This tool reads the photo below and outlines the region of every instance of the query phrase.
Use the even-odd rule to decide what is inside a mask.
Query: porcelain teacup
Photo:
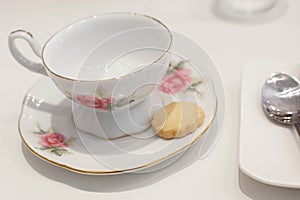
[[[163,23],[156,19],[145,15],[133,13],[108,13],[82,19],[65,27],[56,33],[45,43],[41,48],[30,32],[22,30],[14,31],[10,33],[8,42],[11,53],[18,62],[25,67],[35,72],[51,77],[57,87],[69,98],[76,103],[76,107],[88,113],[99,112],[102,117],[108,114],[101,114],[101,112],[105,112],[115,111],[116,115],[122,115],[122,111],[118,114],[117,110],[123,107],[135,107],[149,96],[158,83],[159,83],[165,74],[170,62],[170,56],[169,52],[172,44],[172,35],[170,31]],[[16,43],[16,39],[22,39],[28,42],[34,53],[41,59],[40,63],[33,62],[25,57],[19,50]],[[138,131],[142,128],[137,128],[133,131]],[[109,123],[107,126],[116,126]],[[82,129],[86,129],[82,125]]]

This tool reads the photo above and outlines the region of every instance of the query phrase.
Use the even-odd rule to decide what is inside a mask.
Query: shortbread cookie
[[[152,126],[158,136],[169,139],[183,137],[193,132],[202,125],[205,117],[205,115],[202,109],[198,104],[189,102],[173,102],[166,106],[165,106],[154,113],[152,117]]]

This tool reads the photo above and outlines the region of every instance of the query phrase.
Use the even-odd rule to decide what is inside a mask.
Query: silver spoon
[[[296,78],[289,75],[285,73],[274,73],[266,80],[262,90],[262,103],[264,110],[268,117],[282,124],[290,125],[294,126],[298,134],[298,144],[300,140],[300,82]]]

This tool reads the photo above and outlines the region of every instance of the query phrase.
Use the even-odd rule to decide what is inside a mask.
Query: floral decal
[[[80,103],[89,107],[90,107],[103,110],[108,110],[111,106],[114,100],[113,98],[101,98],[103,99],[96,97],[98,96],[90,95],[78,95],[76,98],[76,100]]]
[[[191,84],[192,83],[192,79],[189,76],[191,72],[189,69],[180,69],[176,70],[171,74],[164,77],[161,84],[160,83],[159,89],[164,92],[169,94],[176,93],[181,91],[185,91]]]
[[[53,129],[51,128],[47,130],[45,130],[41,129],[39,125],[37,125],[38,129],[38,131],[34,131],[33,133],[39,136],[38,144],[41,146],[37,147],[35,147],[41,150],[47,150],[51,153],[53,153],[58,156],[60,156],[65,153],[68,153],[68,150],[66,148],[74,142],[75,138],[72,138],[66,139],[66,137],[62,134],[58,132],[53,131]]]
[[[125,97],[117,100],[110,96],[110,95],[105,89],[101,88],[100,88],[96,91],[95,95],[77,95],[76,97],[76,101],[79,102],[79,103],[89,107],[101,110],[112,110],[118,107],[120,107],[129,103],[131,103],[135,101],[134,96]]]
[[[170,94],[174,94],[180,92],[184,92],[188,90],[199,92],[196,87],[203,82],[202,81],[195,78],[191,77],[191,71],[186,65],[187,61],[181,61],[176,64],[170,64],[167,74],[162,80],[162,81],[159,87],[159,90],[165,93]]]

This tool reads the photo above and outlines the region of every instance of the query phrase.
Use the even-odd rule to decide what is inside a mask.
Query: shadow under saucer
[[[47,162],[37,157],[28,150],[22,142],[22,151],[25,158],[28,163],[36,172],[45,177],[54,181],[62,183],[78,189],[86,191],[103,193],[110,192],[118,192],[132,190],[145,187],[151,185],[172,175],[182,170],[197,161],[201,162],[198,158],[199,151],[201,150],[201,142],[198,142],[186,151],[183,156],[182,156],[170,165],[162,169],[148,173],[128,173],[116,175],[107,175],[103,176],[91,175],[86,175],[77,173],[58,167]]]

